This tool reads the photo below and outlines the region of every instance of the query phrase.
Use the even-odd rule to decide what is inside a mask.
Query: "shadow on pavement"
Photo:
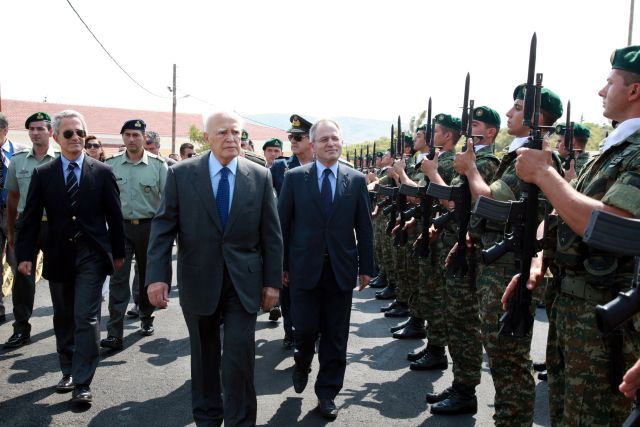
[[[152,341],[146,342],[140,346],[140,351],[147,354],[156,355],[150,357],[147,361],[151,364],[157,366],[163,366],[172,363],[181,357],[190,356],[190,341],[188,336],[184,338],[172,341],[165,338],[157,338]]]

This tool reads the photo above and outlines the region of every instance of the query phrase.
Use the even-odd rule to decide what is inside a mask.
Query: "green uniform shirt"
[[[41,160],[37,160],[33,149],[22,150],[14,153],[7,171],[7,176],[5,184],[5,188],[12,192],[18,192],[20,196],[17,208],[18,213],[22,213],[24,210],[30,182],[33,172],[36,167],[49,162],[59,156],[59,152],[54,150],[53,146],[50,144],[47,152]]]
[[[580,172],[584,166],[590,159],[591,157],[589,153],[585,151],[581,153],[575,157],[575,165],[576,177]]]
[[[106,160],[107,164],[111,166],[119,188],[123,218],[127,220],[153,218],[159,206],[161,194],[164,190],[168,168],[166,162],[155,155],[145,150],[141,159],[136,162],[130,161],[125,151],[117,154]]]

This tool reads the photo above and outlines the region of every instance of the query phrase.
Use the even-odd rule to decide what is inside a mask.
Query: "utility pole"
[[[629,47],[632,43],[633,20],[634,12],[634,0],[630,0],[630,14],[629,19],[628,40]]]
[[[171,152],[174,153],[176,152],[175,146],[176,144],[176,64],[173,64],[173,86],[172,90],[173,98],[172,121],[172,145]]]

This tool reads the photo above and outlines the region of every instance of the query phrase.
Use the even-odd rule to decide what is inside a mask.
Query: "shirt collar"
[[[526,137],[516,137],[511,143],[509,147],[508,152],[510,153],[520,148],[528,141],[529,137],[528,136]]]
[[[224,167],[211,151],[209,157],[209,164],[210,176],[212,177],[218,174],[223,167]],[[231,172],[235,176],[237,171],[237,167],[238,161],[237,157],[234,157],[226,166]]]
[[[128,156],[128,152],[125,150],[122,156],[122,163],[129,163],[136,164],[141,163],[148,164],[148,160],[147,151],[143,149],[143,154],[140,160],[138,161],[132,161]]]
[[[84,159],[85,157],[84,152],[81,152],[80,156],[75,160],[74,161],[78,166],[80,170],[82,170]],[[60,158],[61,158],[63,169],[66,173],[66,170],[71,160],[67,159],[64,155],[61,154]]]
[[[4,152],[11,154],[13,151],[12,146],[13,148],[13,144],[12,141],[7,138],[5,142],[1,145],[3,146],[1,147]]]
[[[48,150],[47,151],[45,155],[45,157],[47,156],[55,158],[56,157],[56,153],[52,144],[49,144]],[[35,157],[34,149],[32,147],[27,154],[26,157]]]
[[[474,152],[476,152],[476,153],[482,149],[483,148],[487,146],[488,145],[483,145],[477,144],[479,145],[474,145]]]
[[[620,123],[603,142],[600,152],[603,153],[612,147],[618,145],[637,132],[640,128],[640,118],[632,118]]]
[[[315,162],[316,167],[317,171],[317,175],[318,179],[322,179],[323,172],[327,167],[320,162],[320,161],[316,159]],[[332,171],[334,177],[338,178],[337,177],[338,169],[338,162],[335,163],[335,164],[328,168]]]

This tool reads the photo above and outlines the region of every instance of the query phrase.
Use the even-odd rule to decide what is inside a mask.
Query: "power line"
[[[118,62],[109,52],[99,40],[82,18],[71,3],[70,0],[66,0],[69,5],[76,15],[86,28],[92,36],[104,51],[109,57],[125,74],[131,80],[138,86],[150,94],[157,97],[162,98],[169,98],[169,96],[164,96],[156,94],[152,92],[146,88],[132,77]]]

